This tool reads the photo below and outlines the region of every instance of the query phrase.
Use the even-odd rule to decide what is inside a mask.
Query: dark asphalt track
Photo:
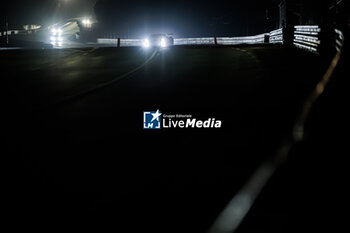
[[[9,216],[14,216],[27,224],[40,225],[39,220],[47,223],[60,224],[70,219],[84,227],[108,227],[121,232],[151,231],[168,232],[204,232],[222,209],[260,163],[274,152],[285,135],[291,132],[294,121],[303,101],[325,70],[325,66],[318,56],[297,50],[263,46],[239,47],[176,47],[158,51],[135,48],[92,48],[86,49],[1,51],[0,63],[2,84],[3,131],[5,153],[9,166],[6,210]],[[157,110],[167,114],[190,114],[197,118],[205,120],[210,117],[222,120],[222,129],[176,129],[142,130],[142,111]]]

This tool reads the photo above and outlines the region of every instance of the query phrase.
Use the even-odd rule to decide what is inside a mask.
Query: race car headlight
[[[160,45],[162,47],[166,47],[166,43],[165,38],[161,38]]]
[[[148,39],[145,39],[143,42],[143,47],[147,48],[150,47],[150,44]]]

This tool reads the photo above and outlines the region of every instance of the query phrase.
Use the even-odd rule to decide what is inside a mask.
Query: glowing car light
[[[166,48],[166,45],[165,38],[161,38],[160,45],[160,46],[164,48],[165,46]]]
[[[143,45],[145,48],[149,48],[150,47],[150,43],[148,39],[145,39],[143,43]]]

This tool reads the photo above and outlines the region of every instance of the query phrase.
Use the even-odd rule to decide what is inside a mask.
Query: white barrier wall
[[[282,45],[284,41],[283,40],[283,29],[281,28],[270,32],[269,37],[269,43],[274,44],[281,43]]]
[[[138,46],[142,46],[142,39],[120,39],[120,45],[121,47]],[[110,39],[98,38],[97,42],[100,44],[117,45],[118,43],[118,39]]]
[[[227,45],[246,44],[260,44],[265,43],[265,38],[270,35],[267,33],[263,34],[262,34],[254,36],[240,37],[217,37],[217,44],[222,45]]]
[[[344,37],[343,33],[340,30],[336,29],[335,30],[336,38],[335,43],[335,47],[338,52],[342,49],[344,42]]]
[[[174,38],[174,45],[215,45],[213,44],[222,45],[226,45],[249,44],[261,44],[266,42],[266,38],[270,35],[268,34],[270,33],[260,34],[261,35],[242,37],[217,37],[215,42],[215,37],[190,38]],[[135,46],[142,46],[142,39],[120,39],[120,47]],[[118,45],[118,39],[109,39],[99,38],[98,41],[99,44],[103,44]]]
[[[174,38],[174,45],[227,45],[250,44],[261,44],[265,43],[274,44],[284,44],[284,29],[280,28],[269,33],[266,33],[254,36],[238,37],[213,37],[191,38]],[[319,48],[321,43],[320,36],[321,28],[317,25],[299,25],[294,27],[293,43],[295,47],[308,50],[315,53],[319,53]],[[142,39],[120,39],[120,47],[133,46],[142,46]],[[336,29],[335,32],[337,38],[334,43],[337,50],[340,49],[343,42],[343,36],[342,32]],[[118,45],[118,39],[98,39],[98,43],[103,44]]]
[[[116,39],[110,39],[102,38],[98,38],[97,41],[99,44],[113,44],[117,45],[118,40]]]
[[[206,45],[215,44],[214,37],[204,37],[202,38],[178,38],[174,39],[174,45]]]
[[[319,34],[321,30],[318,25],[300,25],[294,27],[294,38],[293,42],[296,47],[300,48],[305,49],[312,52],[318,53],[320,51],[318,51],[320,43]]]
[[[128,46],[142,46],[142,44],[143,40],[141,39],[120,39],[120,45],[123,46],[127,47]]]
[[[8,36],[12,35],[16,35],[19,34],[20,31],[18,30],[10,30],[8,31],[0,32],[0,36],[10,35]]]

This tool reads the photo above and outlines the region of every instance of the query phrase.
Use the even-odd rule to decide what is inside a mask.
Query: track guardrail
[[[272,44],[283,44],[284,40],[283,39],[283,28],[280,28],[276,30],[270,32],[269,37],[269,43]]]
[[[294,26],[294,38],[293,43],[296,47],[310,51],[310,52],[319,53],[319,46],[321,43],[319,36],[321,29],[318,25],[297,25],[299,26]]]
[[[269,42],[269,33],[265,33],[258,35],[254,36],[234,37],[211,37],[189,38],[174,38],[174,45],[226,45],[249,44],[261,44]],[[100,44],[108,44],[119,45],[120,47],[137,46],[142,46],[142,39],[115,39],[99,38],[97,42]]]

